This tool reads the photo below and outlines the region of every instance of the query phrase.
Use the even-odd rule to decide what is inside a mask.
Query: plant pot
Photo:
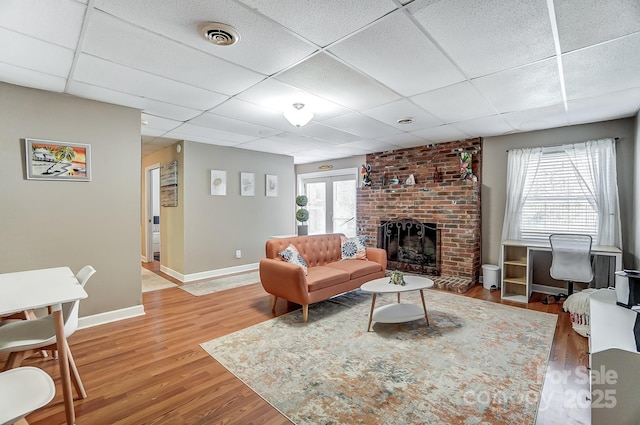
[[[297,232],[299,236],[308,235],[308,225],[298,225],[297,228],[298,229]]]

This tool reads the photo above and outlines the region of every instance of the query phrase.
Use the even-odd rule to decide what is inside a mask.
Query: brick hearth
[[[480,267],[480,240],[481,218],[480,203],[482,140],[478,138],[366,155],[367,164],[371,166],[371,186],[359,187],[357,195],[357,226],[359,233],[368,236],[372,246],[376,246],[377,230],[382,221],[399,218],[411,218],[421,222],[436,223],[440,234],[440,276],[433,277],[437,287],[463,293],[478,282]],[[476,151],[473,157],[472,168],[478,182],[461,180],[459,156],[457,149]],[[436,168],[443,175],[440,182],[433,181]],[[412,173],[415,179],[415,185],[408,185],[404,183]],[[401,183],[390,185],[390,179],[397,177]]]

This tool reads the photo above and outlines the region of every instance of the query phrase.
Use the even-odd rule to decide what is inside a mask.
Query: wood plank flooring
[[[271,425],[290,424],[288,420],[203,351],[198,344],[269,319],[271,315],[268,296],[259,283],[195,298],[177,287],[143,294],[144,316],[80,330],[70,337],[69,342],[88,395],[88,399],[75,401],[78,425],[127,424],[262,424]],[[587,366],[587,340],[573,331],[567,313],[561,313],[561,304],[542,305],[542,294],[534,294],[532,301],[524,308],[560,314],[550,355],[549,369],[543,386],[541,406],[536,424],[590,424],[588,403],[571,397],[586,396],[588,382],[579,382],[578,372]],[[22,363],[43,368],[55,379],[57,387],[56,397],[49,405],[29,415],[29,422],[34,425],[63,424],[65,419],[58,368],[55,361],[34,356]],[[499,293],[487,291],[479,284],[464,295],[499,303]],[[277,305],[277,316],[300,307],[280,300]],[[179,285],[176,280],[160,272],[158,262],[142,265]],[[6,355],[0,355],[0,361],[4,362]]]

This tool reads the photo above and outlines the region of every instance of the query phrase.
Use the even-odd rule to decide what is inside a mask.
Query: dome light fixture
[[[291,108],[287,109],[283,114],[286,119],[294,126],[299,128],[307,124],[314,116],[314,114],[308,110],[303,109],[305,105],[302,103],[294,103]]]

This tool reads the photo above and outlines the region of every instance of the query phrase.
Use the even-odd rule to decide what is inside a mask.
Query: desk
[[[53,306],[53,314],[57,341],[61,341],[65,338],[64,331],[64,326],[61,307],[64,303],[86,298],[87,294],[76,278],[72,271],[67,267],[52,268],[0,274],[0,315],[8,314],[27,310]],[[67,423],[71,425],[75,423],[75,417],[68,359],[68,355],[65,344],[58,343],[58,360],[61,373],[62,385]]]
[[[550,243],[548,241],[544,242],[538,242],[515,240],[507,240],[502,243],[502,265],[501,269],[502,277],[502,287],[501,291],[503,299],[516,302],[527,303],[532,291],[532,276],[533,272],[532,259],[534,251],[551,251]],[[622,252],[618,247],[608,246],[592,245],[591,250],[591,254],[595,256],[600,256],[613,257],[615,260],[615,270],[618,271],[622,270]]]

